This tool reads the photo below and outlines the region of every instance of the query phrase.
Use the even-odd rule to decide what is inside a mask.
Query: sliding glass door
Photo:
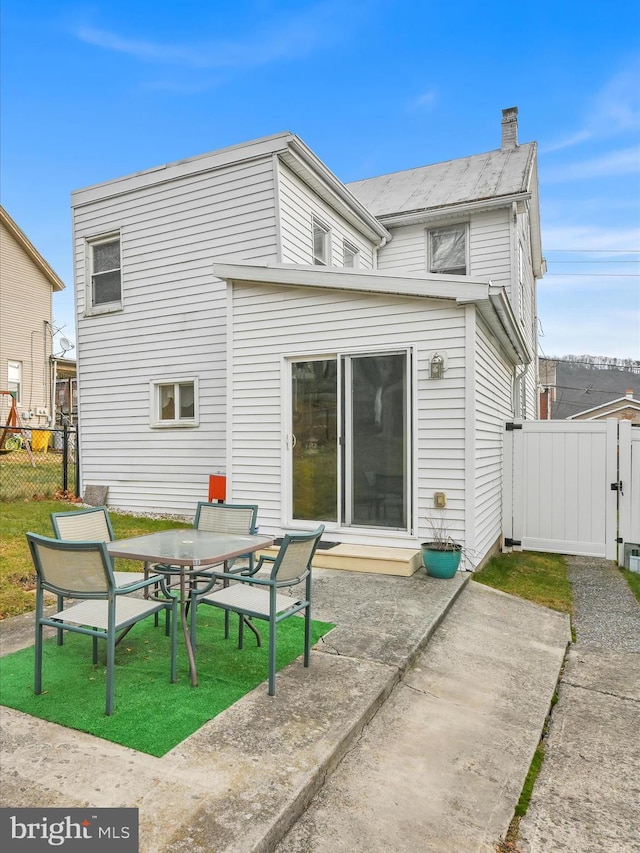
[[[292,515],[294,519],[303,519],[338,522],[338,406],[337,359],[295,361],[291,366],[292,374],[292,415],[291,419],[292,435]]]
[[[401,351],[344,356],[327,359],[292,362],[291,472],[292,518],[332,522],[345,526],[407,529],[409,520],[410,471],[408,353]]]

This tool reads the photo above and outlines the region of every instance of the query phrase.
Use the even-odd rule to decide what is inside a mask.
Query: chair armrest
[[[118,586],[115,591],[116,595],[130,594],[131,592],[157,584],[160,577],[159,574],[148,578],[133,582],[129,584]]]

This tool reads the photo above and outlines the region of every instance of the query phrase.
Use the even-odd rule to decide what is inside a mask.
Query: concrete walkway
[[[569,574],[574,593],[576,643],[571,649],[559,688],[559,700],[553,710],[543,766],[535,787],[529,810],[520,823],[518,849],[524,853],[640,853],[640,606],[614,564],[603,560],[570,557]]]
[[[416,663],[366,729],[356,748],[347,756],[305,813],[276,849],[280,853],[366,853],[374,851],[454,853],[493,852],[500,837],[505,837],[547,714],[570,636],[567,617],[471,582],[464,591]]]

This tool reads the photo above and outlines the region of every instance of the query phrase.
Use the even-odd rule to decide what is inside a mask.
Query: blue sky
[[[540,347],[545,356],[588,354],[640,359],[640,4],[635,0],[620,0],[613,6],[563,0],[541,0],[537,4],[374,0],[297,0],[249,0],[165,3],[114,0],[87,2],[2,0],[1,200],[7,210],[65,282],[68,290],[54,298],[54,319],[74,341],[70,200],[71,190],[284,130],[297,133],[342,181],[349,181],[499,148],[501,109],[519,107],[519,141],[538,141],[543,245],[549,271],[539,285]]]

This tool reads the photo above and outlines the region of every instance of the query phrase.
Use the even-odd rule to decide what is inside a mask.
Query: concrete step
[[[422,567],[422,556],[421,551],[412,549],[346,544],[341,543],[330,548],[317,550],[313,560],[313,568],[380,574],[401,577],[409,577]],[[275,546],[263,552],[273,556],[279,551]]]

